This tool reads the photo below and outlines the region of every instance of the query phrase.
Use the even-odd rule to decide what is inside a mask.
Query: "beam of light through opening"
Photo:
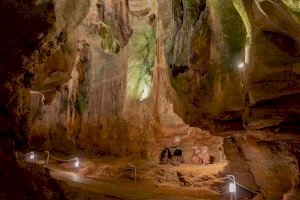
[[[149,94],[149,90],[148,85],[145,84],[144,88],[142,92],[142,94],[140,100],[141,101],[142,101],[147,98]]]

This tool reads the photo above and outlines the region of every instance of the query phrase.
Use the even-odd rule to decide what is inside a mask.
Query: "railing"
[[[244,189],[256,194],[257,194],[257,192],[248,188],[237,182],[236,181],[235,177],[232,175],[226,175],[228,176],[220,179],[228,179],[232,182],[229,185],[229,191],[231,195],[231,200],[235,200],[237,199],[236,190],[236,184]],[[78,172],[80,164],[79,158],[77,157],[70,159],[64,159],[58,158],[52,155],[51,155],[49,151],[45,151],[46,155],[47,153],[46,165],[48,168],[49,164],[49,159],[52,158],[55,160],[65,162],[75,161],[74,163],[74,167],[77,169],[77,173]],[[134,170],[134,184],[136,187],[137,179],[137,169],[136,165],[129,163],[128,165],[129,169],[121,170],[122,171]],[[35,154],[32,150],[31,152],[26,154],[27,155],[29,155],[30,160],[34,160],[35,156]]]
[[[77,157],[70,159],[64,159],[58,158],[52,155],[51,155],[49,151],[45,151],[46,155],[47,153],[46,163],[46,167],[50,166],[49,165],[49,159],[51,158],[58,161],[67,162],[74,161],[74,166],[77,170],[77,174],[79,172],[78,169],[79,171],[80,162],[78,157]],[[32,162],[35,158],[35,153],[32,151],[30,151],[32,152],[25,154],[30,156],[29,158]]]
[[[74,161],[74,166],[77,170],[77,174],[79,172],[80,162],[78,157],[73,158],[69,159],[64,159],[58,158],[52,155],[51,155],[49,151],[45,151],[46,155],[47,153],[46,163],[46,167],[50,166],[49,165],[49,159],[51,158],[55,160],[63,162],[67,162]],[[134,170],[134,184],[136,187],[137,177],[137,169],[136,165],[129,163],[128,165],[129,169],[123,170],[121,171]],[[25,155],[30,155],[30,160],[34,160],[35,155],[33,151],[30,152]]]
[[[136,183],[137,177],[136,179],[137,175],[137,170],[136,165],[132,164],[128,164],[129,167],[134,170],[134,182],[136,187]]]
[[[237,185],[243,188],[244,189],[256,194],[257,194],[257,192],[250,189],[237,182],[236,181],[235,177],[232,175],[226,175],[228,176],[220,179],[230,179],[228,180],[232,181],[229,185],[229,191],[231,195],[230,196],[231,200],[237,200],[236,189],[236,185]]]

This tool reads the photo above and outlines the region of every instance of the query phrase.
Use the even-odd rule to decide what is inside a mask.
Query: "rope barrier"
[[[137,170],[138,170],[136,166],[137,165],[132,164],[128,164],[128,167],[130,167],[125,169],[119,170],[116,171],[118,172],[122,172],[134,170],[134,182],[136,186],[137,176]]]
[[[256,194],[257,194],[259,193],[246,187],[236,181],[235,182],[236,184],[244,189]],[[222,180],[226,179],[230,179],[231,181],[231,178],[227,177],[223,177],[225,178],[219,178]]]
[[[244,186],[237,182],[235,182],[235,183],[246,190],[247,190],[253,193],[258,194],[258,192],[252,190]]]
[[[131,171],[131,168],[127,168],[129,169],[117,170],[117,172],[120,172]]]
[[[48,167],[48,162],[50,157],[54,159],[59,161],[66,162],[75,161],[75,167],[78,168],[79,166],[79,158],[77,157],[70,159],[61,159],[51,155],[49,151],[45,151],[46,154],[47,152],[47,165]],[[134,174],[135,184],[136,185],[137,168],[136,165],[132,164],[128,164],[129,169],[118,170],[118,172],[128,171],[133,169],[134,170]],[[236,184],[244,189],[256,194],[259,193],[255,191],[250,189],[235,181],[234,180],[235,184]],[[221,180],[230,179],[232,182],[232,178],[228,177],[223,177],[225,178],[220,178]],[[25,155],[29,155],[34,156],[34,152],[33,151],[28,153]]]
[[[70,159],[63,159],[57,158],[49,154],[49,158],[50,157],[56,160],[64,162],[74,161],[78,160],[76,158]]]
[[[47,152],[47,156],[46,165],[48,168],[49,162],[49,158],[52,158],[58,161],[66,162],[75,161],[74,165],[76,169],[77,168],[79,171],[79,164],[80,166],[79,158],[77,157],[70,159],[64,159],[58,158],[54,156],[51,155],[49,151],[45,151],[46,154]],[[77,172],[79,172],[78,170]]]

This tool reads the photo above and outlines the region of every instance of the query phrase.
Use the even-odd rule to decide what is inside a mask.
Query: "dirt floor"
[[[221,195],[208,190],[198,189],[184,189],[179,186],[175,187],[171,185],[158,187],[145,182],[137,182],[137,186],[131,180],[119,179],[112,179],[103,181],[84,178],[80,176],[73,173],[67,172],[58,171],[54,171],[50,174],[55,178],[59,180],[62,180],[61,184],[65,191],[66,195],[68,199],[74,199],[78,200],[85,199],[98,199],[105,200],[118,199],[131,200],[135,199],[146,200],[162,199],[167,200],[181,200],[204,199],[222,199]]]
[[[64,162],[60,162],[50,157],[48,168],[50,168],[51,174],[54,178],[60,180],[61,184],[65,191],[68,199],[99,199],[103,200],[118,199],[123,199],[127,200],[136,199],[143,199],[147,200],[158,199],[166,200],[204,199],[227,199],[226,195],[225,182],[220,179],[224,172],[227,164],[226,162],[204,165],[183,164],[179,166],[175,166],[171,164],[161,165],[157,162],[141,160],[136,160],[132,158],[94,157],[84,158],[80,156],[80,167],[78,171],[74,166],[74,161]],[[45,165],[45,156],[41,153],[40,157],[37,152],[35,162]],[[136,165],[136,185],[135,183],[134,168],[129,165]],[[63,155],[54,155],[59,158],[66,159]]]

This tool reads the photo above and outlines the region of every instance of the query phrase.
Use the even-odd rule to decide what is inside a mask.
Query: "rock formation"
[[[226,136],[224,143],[224,150],[230,164],[230,169],[241,183],[260,193],[260,198],[271,199],[295,199],[299,194],[299,168],[298,164],[299,154],[296,146],[299,145],[299,136],[297,135],[299,119],[299,37],[300,28],[297,3],[293,1],[253,1],[249,0],[231,1],[190,1],[172,0],[170,12],[172,13],[172,19],[165,19],[167,24],[172,24],[172,32],[166,32],[169,36],[165,43],[172,84],[176,92],[176,99],[175,110],[187,123],[210,130],[214,134]]]
[[[16,150],[26,150],[27,144],[27,136],[29,128],[30,96],[28,89],[32,86],[32,82],[36,75],[37,65],[44,62],[47,57],[52,55],[64,42],[64,34],[70,29],[74,28],[84,17],[89,6],[89,1],[79,1],[77,5],[71,1],[18,1],[5,1],[0,2],[0,26],[2,31],[0,35],[2,44],[0,61],[1,71],[1,84],[0,88],[1,100],[0,106],[1,126],[0,135],[1,139],[0,152],[0,188],[1,199],[62,199],[64,196],[55,180],[51,179],[49,175],[45,170],[38,166],[17,161],[14,152]],[[66,21],[72,17],[69,22]],[[72,10],[68,9],[73,6]],[[48,68],[48,72],[52,70]]]
[[[292,0],[104,0],[86,0],[12,1],[4,0],[0,5],[0,25],[1,31],[0,66],[1,73],[0,98],[0,198],[15,199],[24,196],[33,199],[57,199],[64,196],[56,182],[49,177],[48,172],[38,166],[24,163],[14,155],[15,150],[26,152],[32,149],[43,151],[47,150],[69,154],[85,153],[120,157],[129,156],[157,161],[161,148],[177,146],[185,152],[185,159],[189,162],[193,146],[207,146],[216,163],[228,159],[230,173],[234,174],[239,182],[254,191],[257,199],[296,199],[299,195],[299,142],[300,96],[299,89],[300,47],[299,2]],[[12,174],[21,180],[19,185],[11,178]],[[6,188],[13,188],[10,194]],[[255,195],[243,193],[247,197]],[[25,182],[29,177],[32,183]]]

